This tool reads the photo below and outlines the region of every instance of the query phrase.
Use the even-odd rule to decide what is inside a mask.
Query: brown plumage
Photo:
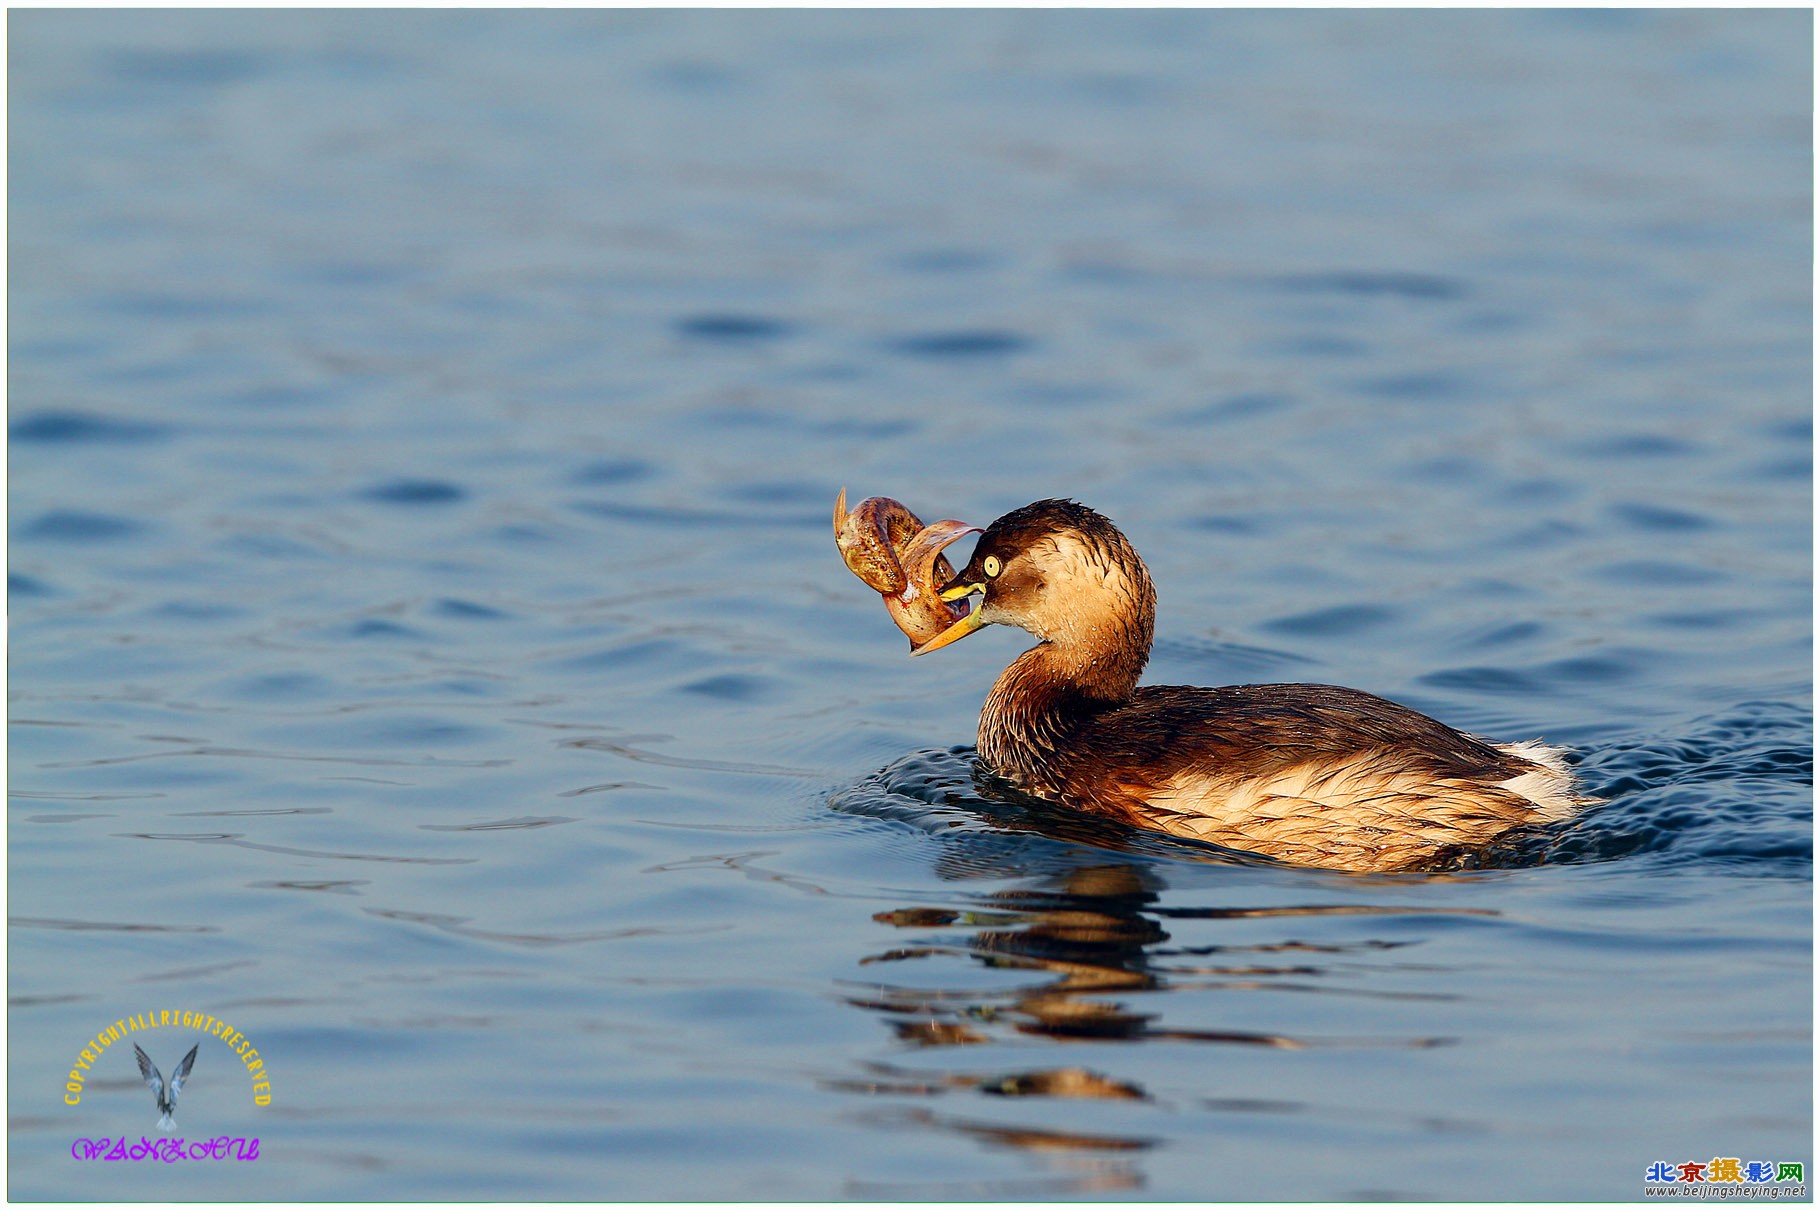
[[[1012,511],[984,531],[967,566],[943,588],[946,599],[984,593],[977,610],[916,650],[925,654],[992,622],[1018,626],[1040,640],[1003,671],[981,710],[979,755],[990,768],[1031,793],[1124,822],[1320,867],[1366,871],[1419,870],[1450,850],[1480,847],[1512,828],[1563,819],[1583,804],[1560,750],[1538,743],[1496,745],[1463,733],[1413,710],[1358,690],[1326,685],[1137,686],[1154,630],[1155,590],[1142,559],[1109,520],[1072,500],[1045,500]]]

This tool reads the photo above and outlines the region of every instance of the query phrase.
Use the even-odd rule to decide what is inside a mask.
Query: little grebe
[[[941,589],[944,601],[984,594],[977,608],[913,650],[925,655],[994,622],[1022,628],[1040,640],[1002,672],[981,710],[977,750],[987,766],[1026,791],[1098,815],[1305,865],[1357,871],[1429,869],[1449,855],[1481,846],[1514,827],[1562,820],[1591,800],[1578,793],[1562,750],[1541,743],[1491,744],[1372,694],[1329,685],[1137,686],[1152,645],[1156,594],[1147,568],[1123,534],[1099,513],[1069,500],[1043,500],[1001,516],[983,532],[967,566]]]

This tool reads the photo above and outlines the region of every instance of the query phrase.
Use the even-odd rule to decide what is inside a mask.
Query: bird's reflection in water
[[[1137,1191],[1144,1187],[1143,1173],[1119,1153],[1141,1151],[1155,1145],[1155,1140],[1032,1128],[1009,1127],[939,1114],[917,1107],[869,1115],[868,1121],[884,1129],[929,1128],[968,1138],[988,1147],[1012,1148],[1043,1159],[1047,1175],[1023,1179],[897,1183],[854,1181],[847,1187],[850,1196],[886,1200],[929,1200],[952,1201],[1029,1200],[1040,1197]]]
[[[1058,876],[1055,890],[1015,890],[993,893],[979,910],[910,908],[877,913],[874,920],[900,928],[957,928],[970,931],[953,943],[892,949],[864,959],[868,965],[965,954],[989,967],[1040,972],[1050,976],[1045,982],[1004,992],[929,990],[881,984],[879,996],[849,998],[855,1005],[885,1014],[901,1040],[932,1046],[987,1042],[990,1029],[1001,1025],[1017,1033],[1061,1039],[1127,1040],[1168,1039],[1298,1048],[1298,1040],[1274,1034],[1165,1028],[1154,1013],[1133,1011],[1120,994],[1164,990],[1183,967],[1160,968],[1152,959],[1169,937],[1147,870],[1122,862],[1075,869]],[[980,1090],[1002,1094],[1142,1099],[1144,1090],[1069,1068],[978,1080]],[[1248,979],[1319,973],[1317,968],[1243,961],[1191,967],[1196,978]],[[1238,910],[1233,915],[1258,916],[1257,910]]]
[[[1269,907],[1188,907],[1163,902],[1170,861],[1154,859],[1142,834],[991,793],[957,753],[920,753],[877,775],[877,780],[835,796],[835,808],[918,823],[938,839],[937,872],[948,882],[1019,878],[1021,886],[958,896],[947,906],[905,906],[873,914],[879,924],[915,937],[860,959],[878,981],[847,986],[847,1002],[882,1018],[898,1042],[932,1059],[939,1048],[957,1048],[953,1070],[918,1061],[870,1062],[825,1087],[880,1098],[965,1097],[975,1109],[947,1114],[914,1103],[872,1111],[864,1119],[892,1129],[934,1129],[1040,1158],[1043,1174],[1027,1182],[856,1187],[856,1196],[981,1199],[1141,1189],[1145,1179],[1136,1157],[1161,1141],[1134,1126],[1176,1109],[1231,1109],[1220,1101],[1196,1098],[1178,1105],[1138,1083],[1097,1071],[1054,1050],[1057,1063],[993,1063],[999,1054],[1031,1055],[1030,1038],[1065,1044],[1167,1041],[1298,1051],[1322,1046],[1426,1047],[1448,1038],[1297,1037],[1279,1033],[1182,1027],[1164,1021],[1162,992],[1174,990],[1336,990],[1375,997],[1400,993],[1332,987],[1329,978],[1340,961],[1408,943],[1352,936],[1326,944],[1254,933],[1225,944],[1185,945],[1171,942],[1170,924],[1348,915],[1401,915],[1425,909],[1351,902]],[[1058,1130],[1055,1110],[1037,1111],[1043,1101],[1106,1102],[1105,1110],[1067,1118]],[[1043,1124],[1004,1122],[1012,1098],[1031,1098],[1028,1115]],[[984,986],[977,974],[953,978],[956,961],[1005,974]],[[933,964],[945,972],[934,987],[914,978]]]
[[[1054,889],[1009,890],[986,896],[976,910],[910,907],[878,913],[873,919],[898,929],[960,929],[956,941],[886,950],[863,959],[863,965],[879,966],[953,955],[967,956],[992,968],[1041,972],[1049,976],[1041,985],[1000,991],[921,989],[882,981],[867,995],[849,995],[851,1004],[881,1014],[898,1039],[918,1047],[968,1046],[992,1042],[1000,1030],[1065,1038],[1143,1036],[1151,1018],[1128,1010],[1110,996],[1156,986],[1156,977],[1146,969],[1148,948],[1168,937],[1156,918],[1142,910],[1156,898],[1136,866],[1111,864],[1059,874]],[[882,1127],[938,1129],[996,1148],[1012,1148],[1043,1157],[1045,1174],[1035,1180],[894,1188],[866,1186],[855,1195],[980,1198],[1047,1196],[1139,1190],[1143,1174],[1120,1155],[1149,1149],[1156,1141],[1143,1135],[978,1121],[916,1106],[868,1115]],[[926,1096],[965,1091],[997,1098],[1035,1097],[1140,1102],[1151,1099],[1144,1088],[1071,1064],[1007,1071],[925,1073],[889,1063],[873,1063],[857,1078],[828,1082],[841,1090],[875,1095]]]

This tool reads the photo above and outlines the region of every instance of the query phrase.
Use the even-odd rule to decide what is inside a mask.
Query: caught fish
[[[926,526],[902,502],[886,497],[869,497],[848,511],[844,487],[837,498],[833,519],[836,544],[847,567],[869,587],[880,593],[894,622],[910,639],[912,649],[940,634],[969,613],[966,602],[944,602],[939,587],[953,576],[954,569],[942,552],[949,544],[980,528],[948,519]]]

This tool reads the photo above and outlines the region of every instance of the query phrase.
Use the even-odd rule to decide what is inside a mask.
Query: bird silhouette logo
[[[176,1129],[173,1114],[175,1103],[185,1081],[189,1076],[199,1049],[199,1044],[192,1047],[176,1068],[167,1090],[162,1075],[143,1050],[135,1043],[134,1049],[139,1069],[154,1097],[161,1116],[158,1123],[159,1129],[168,1132]]]

